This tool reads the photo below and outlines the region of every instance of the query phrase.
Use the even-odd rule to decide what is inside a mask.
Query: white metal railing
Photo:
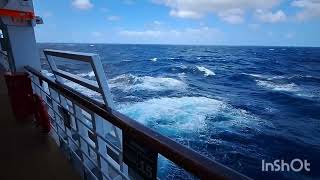
[[[54,130],[53,135],[58,143],[62,142],[69,146],[71,151],[74,155],[93,177],[109,179],[128,179],[128,169],[122,160],[122,133],[120,129],[103,119],[93,112],[65,97],[48,86],[44,87],[38,86],[39,83],[33,83],[34,87],[37,91],[47,103]],[[78,53],[67,51],[62,51],[45,49],[44,54],[55,77],[56,81],[63,84],[65,79],[87,88],[98,93],[102,96],[104,103],[107,107],[114,108],[114,106],[111,95],[101,62],[99,58],[96,54],[86,53]],[[89,80],[58,68],[56,61],[56,57],[71,61],[79,61],[84,62],[90,65],[95,75],[96,81]],[[34,78],[32,82],[38,82]]]
[[[54,75],[56,79],[51,79],[30,67],[25,67],[31,76],[34,93],[40,95],[47,105],[52,127],[51,135],[62,150],[63,149],[73,163],[76,169],[78,169],[86,179],[106,179],[110,180],[127,179],[157,179],[157,159],[159,154],[202,179],[247,179],[249,178],[201,155],[123,115],[114,110],[111,96],[102,66],[98,56],[94,54],[80,53],[52,50],[44,50],[45,54]],[[85,79],[60,69],[55,64],[55,57],[84,62],[90,64],[95,74],[96,82]],[[103,96],[104,105],[80,94],[64,84],[64,78],[99,93]]]

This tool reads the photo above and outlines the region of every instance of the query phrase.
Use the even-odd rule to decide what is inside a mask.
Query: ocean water
[[[96,53],[100,55],[117,110],[155,130],[197,151],[202,154],[249,176],[256,179],[320,179],[320,48],[284,47],[238,47],[216,46],[185,46],[163,45],[115,45],[93,44],[39,44],[40,53],[45,48]],[[288,162],[296,158],[307,160],[311,163],[311,171],[293,172],[262,172],[261,167],[262,159],[269,163],[279,158]],[[159,177],[166,179],[190,179],[193,178],[163,158],[160,159]],[[88,67],[82,64],[69,64],[63,61],[59,67],[89,79],[94,79],[94,75]],[[88,96],[99,99],[98,95],[74,84],[68,83],[72,87]],[[48,68],[44,61],[43,67]]]

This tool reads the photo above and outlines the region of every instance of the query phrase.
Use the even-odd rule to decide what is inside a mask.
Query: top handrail
[[[91,53],[84,53],[80,52],[66,51],[50,49],[44,49],[44,54],[57,57],[69,59],[77,60],[77,61],[90,62],[91,57],[93,56],[97,56],[97,54]]]
[[[185,169],[201,179],[206,179],[210,180],[215,179],[250,179],[250,178],[223,165],[219,163],[201,155],[193,150],[186,147],[167,137],[162,135],[132,119],[108,107],[103,104],[81,94],[75,91],[71,88],[63,84],[48,78],[30,66],[26,66],[25,69],[29,72],[38,77],[40,81],[45,81],[49,86],[58,91],[64,96],[69,98],[85,107],[108,121],[119,128],[126,133],[132,138],[147,145],[151,149],[156,152],[159,153],[179,166]]]

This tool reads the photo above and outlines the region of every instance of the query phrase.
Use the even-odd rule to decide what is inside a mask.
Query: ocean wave
[[[183,73],[178,73],[178,77],[183,80],[184,79],[187,77],[186,73],[182,72]]]
[[[304,81],[305,80],[309,81],[320,82],[320,77],[317,77],[309,75],[301,75],[297,74],[299,75],[294,75],[289,77],[288,79],[293,80],[300,80]]]
[[[154,62],[158,61],[157,60],[157,58],[151,58],[150,60]]]
[[[310,75],[302,75],[298,74],[290,75],[271,75],[257,74],[245,73],[241,73],[241,74],[256,78],[272,81],[270,80],[294,80],[298,79],[305,80],[305,79],[312,80],[320,80],[320,78],[319,77],[315,77]]]
[[[41,73],[45,75],[46,76],[51,77],[55,75],[47,70],[41,70]]]
[[[256,78],[268,80],[283,79],[287,78],[285,76],[277,75],[269,75],[257,74],[245,73],[241,73],[241,74]]]
[[[102,96],[100,94],[94,91],[80,85],[74,82],[70,81],[65,81],[64,84],[68,86],[76,91],[77,91],[89,97],[93,98],[97,100],[98,100],[100,99],[96,97]]]
[[[205,97],[164,97],[157,99],[150,99],[146,101],[130,104],[119,105],[119,111],[140,122],[164,131],[179,131],[184,132],[205,131],[209,128],[219,128],[225,130],[230,129],[230,131],[236,131],[245,128],[255,128],[260,131],[263,121],[258,118],[251,115],[245,110],[234,108],[222,101]],[[211,133],[211,131],[207,133]]]
[[[207,76],[205,77],[209,76],[213,76],[216,74],[214,72],[207,68],[203,66],[196,66],[198,70],[204,73],[204,76]]]
[[[269,89],[277,91],[283,91],[292,92],[296,92],[300,90],[300,89],[297,85],[293,83],[285,84],[275,83],[270,81],[256,80],[258,86],[259,86]]]
[[[141,90],[156,91],[177,90],[184,90],[187,88],[187,84],[186,84],[182,81],[172,78],[164,77],[160,77],[142,76],[142,77],[131,75],[133,74],[124,74],[119,76],[118,76],[109,80],[110,89],[111,88],[117,88],[126,91],[132,91],[130,90],[136,91]]]
[[[87,77],[95,77],[95,75],[93,71],[91,71],[89,72],[77,74],[78,76]]]

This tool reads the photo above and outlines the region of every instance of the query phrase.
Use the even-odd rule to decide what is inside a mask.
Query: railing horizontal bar
[[[84,106],[88,109],[105,119],[108,119],[109,122],[118,127],[125,133],[133,139],[146,144],[154,151],[159,153],[176,164],[202,179],[250,179],[250,178],[231,169],[219,163],[201,155],[198,153],[178,143],[171,139],[156,132],[134,120],[118,112],[107,107],[100,103],[89,98],[58,82],[55,82],[44,76],[36,70],[28,66],[25,68],[40,79],[46,81],[51,86],[59,90],[61,94]]]
[[[100,89],[98,85],[95,81],[89,80],[76,75],[70,73],[62,70],[53,71],[56,73],[56,74],[60,76],[73,82],[77,83],[82,86],[99,93],[101,93]]]
[[[49,49],[44,49],[44,54],[57,57],[69,59],[77,60],[77,61],[90,62],[92,56],[97,56],[97,54],[89,53],[74,52],[70,51],[65,51]]]

